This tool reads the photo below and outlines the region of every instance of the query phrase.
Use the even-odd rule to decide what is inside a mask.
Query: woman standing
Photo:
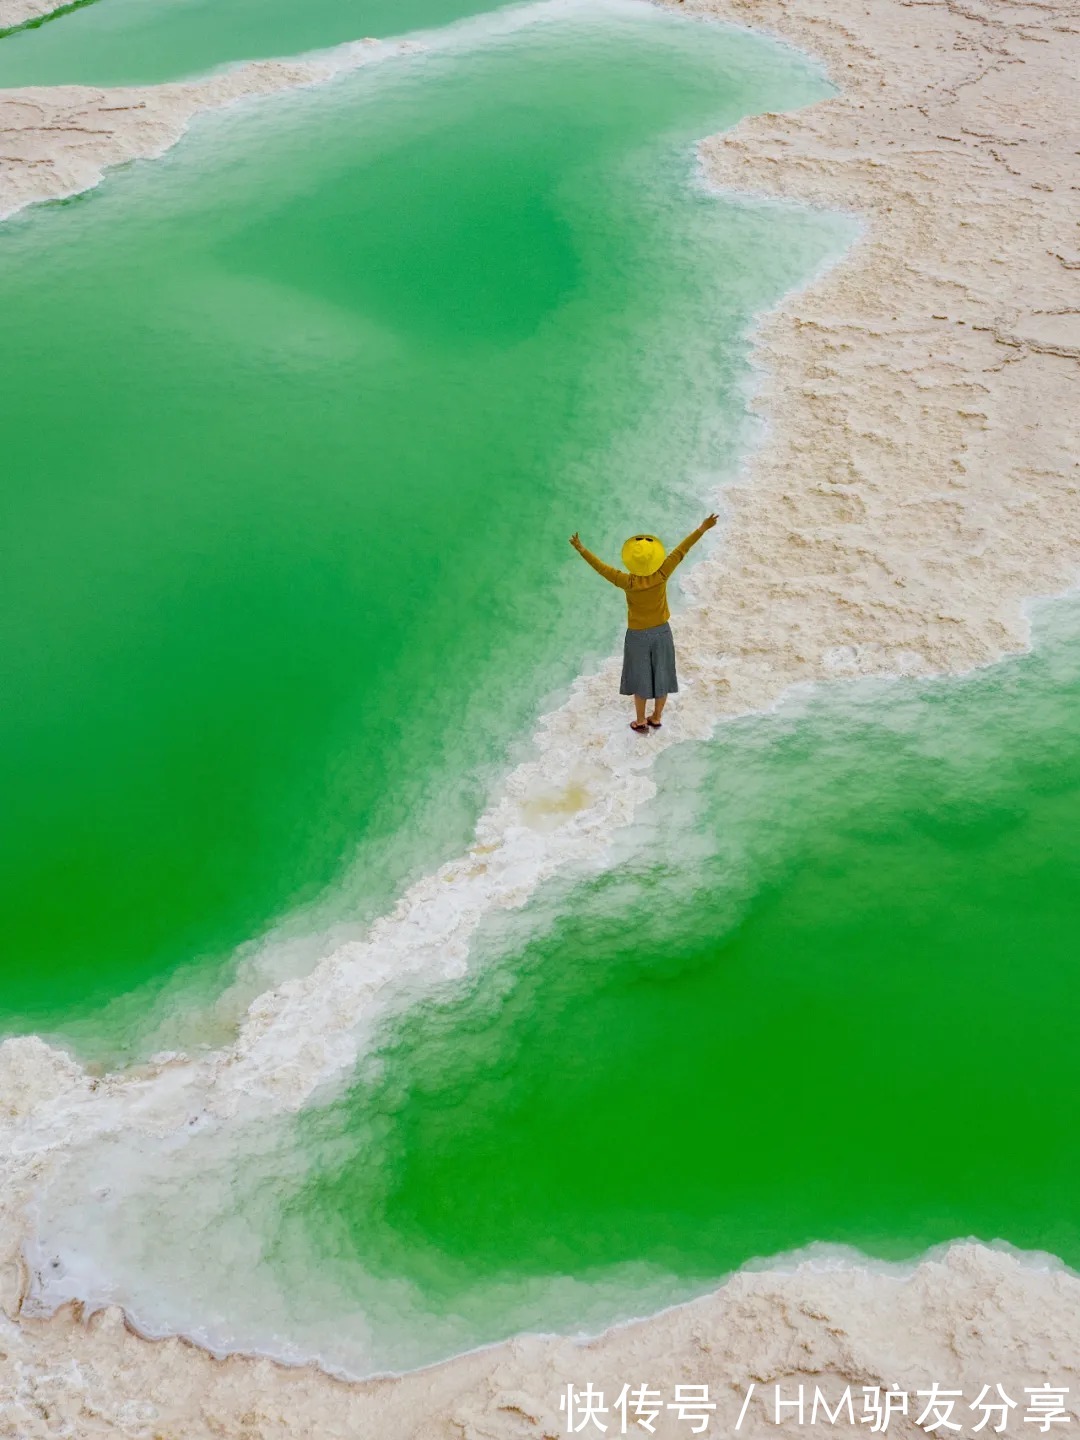
[[[694,544],[717,523],[717,515],[711,514],[666,556],[663,544],[656,536],[642,533],[629,538],[622,547],[621,556],[626,572],[607,565],[583,546],[576,531],[569,542],[602,577],[626,592],[628,617],[620,693],[634,697],[636,716],[630,727],[640,735],[659,728],[667,696],[678,691],[674,648],[666,590],[667,580]],[[652,715],[646,715],[646,700],[653,699]]]

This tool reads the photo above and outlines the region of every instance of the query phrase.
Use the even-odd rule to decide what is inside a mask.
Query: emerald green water
[[[1080,1268],[1080,1143],[1071,1122],[1080,1080],[1080,853],[1080,629],[1074,609],[1038,654],[955,687],[874,686],[860,706],[824,696],[802,716],[741,724],[695,755],[672,754],[638,836],[637,855],[604,878],[550,899],[550,925],[517,946],[491,937],[498,958],[473,986],[408,1013],[385,1048],[382,1077],[359,1085],[337,1110],[305,1121],[313,1137],[328,1120],[352,1140],[352,1155],[332,1154],[283,1225],[301,1228],[313,1267],[350,1260],[367,1273],[411,1277],[437,1315],[466,1314],[487,1335],[497,1281],[597,1275],[634,1264],[688,1280],[716,1277],[749,1260],[825,1240],[893,1260],[961,1235],[1048,1251]],[[529,1321],[517,1296],[500,1320]]]
[[[639,863],[561,899],[552,928],[504,956],[471,990],[410,1014],[386,1053],[387,1073],[376,1087],[359,1087],[341,1113],[365,1142],[355,1161],[321,1178],[308,1198],[315,1245],[333,1215],[340,1244],[366,1254],[382,1225],[394,1239],[395,1266],[422,1252],[476,1275],[570,1273],[641,1259],[685,1275],[718,1274],[746,1260],[824,1239],[896,1259],[966,1233],[1055,1253],[1080,1266],[1080,1143],[1068,1125],[1080,1081],[1076,1017],[1080,1010],[1080,854],[1080,692],[1075,625],[1056,680],[1045,656],[958,689],[928,692],[895,726],[888,690],[843,724],[841,702],[820,701],[803,720],[745,725],[706,755],[673,758],[643,830]],[[663,813],[697,782],[706,799],[680,826]],[[1034,1132],[1057,1137],[1033,1184],[1030,1149]],[[393,1119],[371,1162],[369,1116],[373,1107]]]
[[[354,1372],[414,1364],[521,1329],[598,1326],[696,1291],[744,1262],[821,1241],[896,1261],[958,1236],[1049,1251],[1080,1267],[1080,1142],[1071,1123],[1080,1076],[1078,928],[1080,924],[1080,617],[1075,606],[1046,623],[1037,653],[960,683],[839,686],[779,715],[730,725],[709,745],[674,749],[657,768],[660,790],[607,875],[560,886],[488,932],[475,976],[399,1016],[347,1095],[293,1120],[207,1134],[170,1159],[150,1157],[95,1239],[149,1318],[273,1348],[283,1339]],[[109,1187],[133,1161],[121,1148],[104,1156]]]
[[[229,62],[293,55],[367,37],[381,38],[442,25],[496,8],[485,0],[305,0],[299,5],[287,0],[86,0],[60,13],[0,35],[0,87],[73,83],[96,85],[153,84],[195,75]]]
[[[6,1028],[82,1029],[86,1046],[129,1043],[162,983],[186,969],[211,993],[228,978],[228,955],[333,889],[332,914],[361,921],[390,902],[407,879],[462,848],[510,749],[592,655],[611,652],[622,617],[597,605],[593,579],[565,544],[575,527],[610,553],[634,524],[680,534],[699,518],[701,492],[735,467],[742,442],[747,320],[851,236],[850,223],[790,210],[727,204],[694,186],[692,139],[751,111],[801,103],[825,93],[821,77],[797,56],[751,34],[683,23],[634,5],[604,5],[500,37],[482,29],[410,61],[383,65],[318,90],[205,120],[169,157],[112,175],[95,194],[25,215],[0,230],[1,375],[8,480],[0,497],[0,688],[0,911],[4,941],[0,1019]],[[98,1011],[126,996],[119,1018]]]

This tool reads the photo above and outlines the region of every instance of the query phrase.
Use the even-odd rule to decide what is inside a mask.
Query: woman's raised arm
[[[629,588],[630,575],[608,565],[603,562],[583,545],[577,532],[570,537],[570,542],[586,562],[604,578],[614,585],[625,590]]]
[[[660,567],[658,573],[667,578],[684,558],[689,549],[700,540],[705,533],[716,525],[718,518],[715,513],[711,513],[691,534],[686,537],[669,553]]]

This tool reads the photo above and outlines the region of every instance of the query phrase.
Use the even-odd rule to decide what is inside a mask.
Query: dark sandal
[[[650,717],[646,722],[649,727],[657,729],[662,727],[662,722],[655,720]]]
[[[635,733],[644,734],[648,733],[648,721],[639,724],[636,722],[630,722],[630,727]]]

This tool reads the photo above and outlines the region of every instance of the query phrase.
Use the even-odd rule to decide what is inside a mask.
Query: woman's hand
[[[580,553],[584,548],[579,536],[578,532],[574,532],[569,541],[573,548]]]
[[[716,513],[710,513],[702,523],[700,528],[703,532],[711,529],[718,523],[718,517]]]

